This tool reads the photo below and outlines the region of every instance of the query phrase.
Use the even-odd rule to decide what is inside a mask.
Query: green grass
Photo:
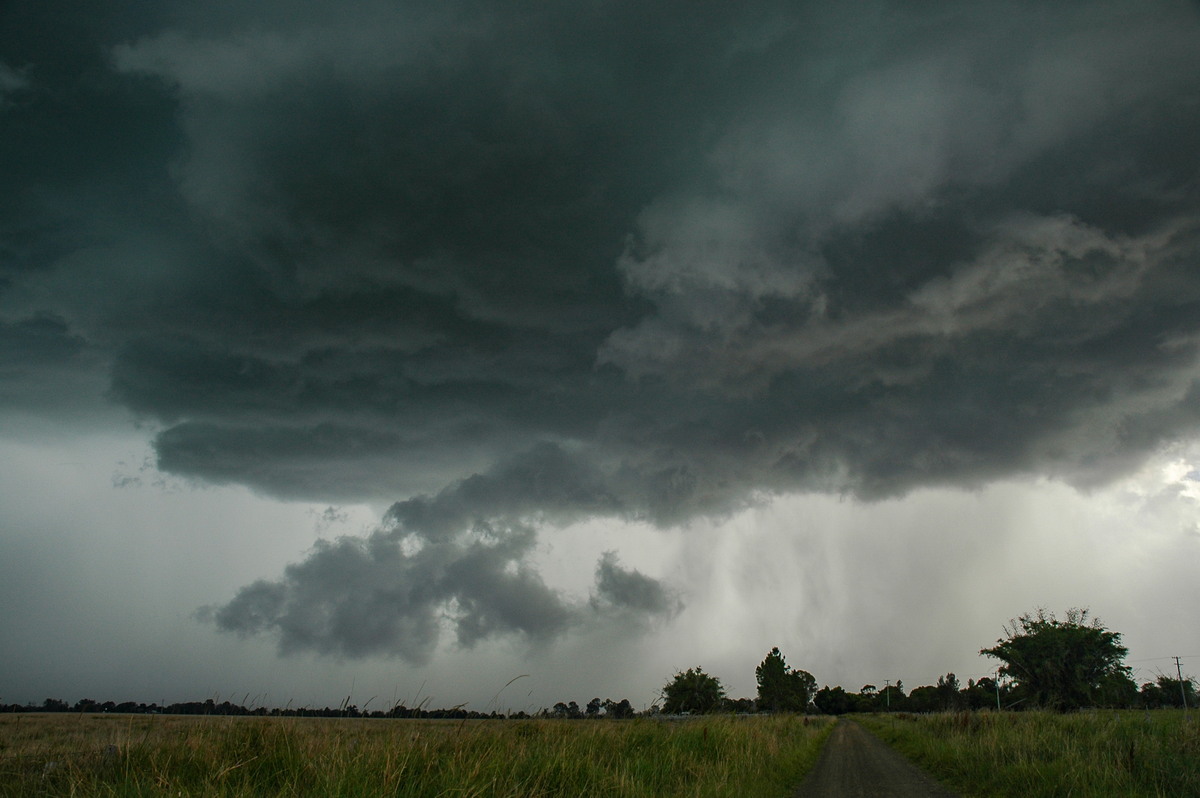
[[[739,718],[709,717],[678,721],[642,719],[627,721],[449,721],[159,717],[88,715],[0,715],[0,795],[210,796],[787,796],[813,764],[832,726],[830,721],[792,716]]]
[[[964,795],[1033,798],[1111,796],[1200,796],[1200,717],[1193,711],[1188,721],[1180,710],[1147,711],[1093,711],[1065,715],[1041,712],[910,715],[903,713],[856,718],[866,727]]]

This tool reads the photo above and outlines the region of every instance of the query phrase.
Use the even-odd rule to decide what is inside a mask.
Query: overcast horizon
[[[1178,0],[1041,3],[694,4],[409,2],[234,2],[17,0],[0,8],[0,648],[0,702],[255,700],[264,706],[428,704],[522,711],[600,696],[647,707],[674,672],[700,665],[737,697],[755,695],[754,668],[774,645],[823,685],[931,684],[948,671],[965,683],[996,670],[979,654],[1022,612],[1085,607],[1123,637],[1139,685],[1183,660],[1186,674],[1200,673],[1200,578],[1200,3]]]

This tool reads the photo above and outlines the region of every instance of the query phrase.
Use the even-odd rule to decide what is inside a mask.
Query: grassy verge
[[[963,794],[979,796],[1018,796],[1022,798],[1108,796],[1171,796],[1200,795],[1200,720],[1194,712],[1188,721],[1181,711],[1160,710],[1152,711],[1097,711],[1064,715],[1037,712],[912,715],[902,713],[856,718],[867,728]]]
[[[86,715],[0,715],[0,795],[211,796],[697,796],[786,795],[813,765],[832,723],[792,716],[740,718],[711,717],[680,721],[448,721],[161,717]]]

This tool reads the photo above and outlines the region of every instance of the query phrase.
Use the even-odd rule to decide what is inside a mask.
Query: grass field
[[[639,719],[627,721],[439,721],[112,715],[0,715],[0,796],[77,795],[140,796],[786,796],[814,762],[833,721],[799,717],[707,717],[678,721]]]
[[[1158,710],[1151,712],[1129,710],[1084,712],[1064,715],[1040,712],[909,715],[902,713],[857,718],[863,725],[965,796],[1018,796],[1022,798],[1116,796],[1200,796],[1200,718],[1194,710],[1186,721],[1182,711]]]

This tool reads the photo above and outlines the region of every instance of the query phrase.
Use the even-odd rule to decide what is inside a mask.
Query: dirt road
[[[815,768],[805,779],[794,794],[794,798],[881,798],[885,796],[897,798],[955,798],[955,794],[942,787],[887,745],[852,721],[840,719],[826,744]]]

